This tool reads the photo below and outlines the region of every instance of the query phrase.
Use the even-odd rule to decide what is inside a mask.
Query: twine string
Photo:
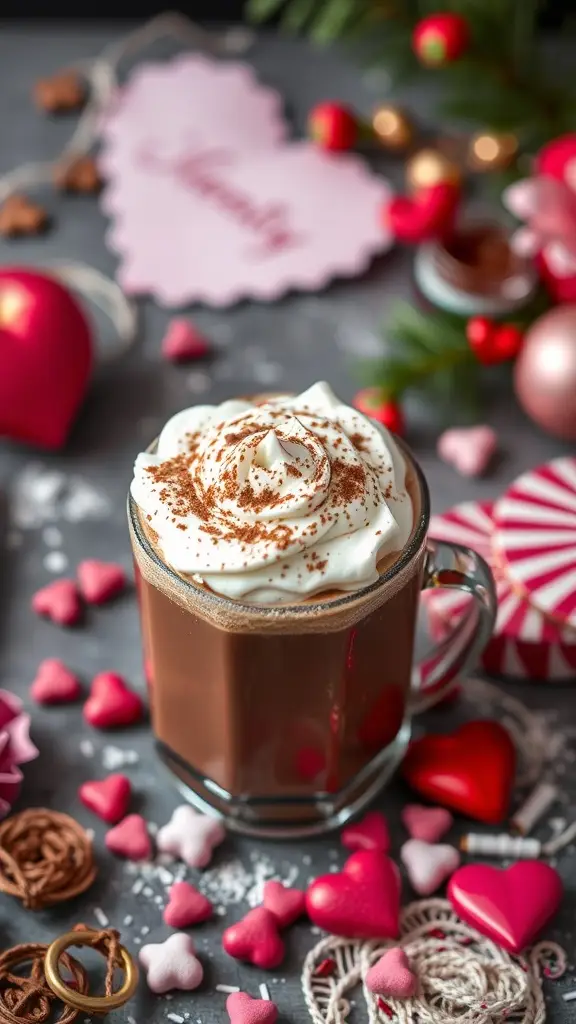
[[[44,961],[48,945],[39,943],[19,944],[0,954],[0,1024],[43,1024],[53,1018],[53,1006],[59,1002],[47,984],[44,972]],[[61,957],[61,965],[73,978],[76,991],[84,994],[88,993],[89,983],[87,973],[81,964],[66,951]],[[56,1024],[71,1024],[77,1017],[79,1011],[68,1005],[64,1005],[59,1016],[55,1018]],[[31,964],[29,974],[19,974],[19,969]]]

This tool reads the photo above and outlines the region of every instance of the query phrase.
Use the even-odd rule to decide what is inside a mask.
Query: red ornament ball
[[[441,67],[459,58],[467,50],[470,39],[470,33],[468,21],[462,16],[454,13],[445,12],[433,14],[419,21],[414,30],[412,38],[413,49],[420,62],[429,67]]]
[[[359,128],[357,120],[354,115],[346,106],[333,102],[325,102],[315,106],[311,111],[308,120],[308,126],[310,137],[322,148],[329,151],[345,151],[353,148],[358,138]]]
[[[365,415],[370,417],[397,435],[403,435],[405,427],[403,413],[399,404],[391,400],[386,400],[382,389],[375,387],[368,387],[358,392],[354,398],[353,406]]]
[[[466,335],[468,342],[478,361],[484,365],[493,365],[514,359],[519,353],[523,343],[523,333],[517,326],[511,323],[507,324],[497,324],[488,318],[481,316],[476,316],[469,320],[466,327]]]

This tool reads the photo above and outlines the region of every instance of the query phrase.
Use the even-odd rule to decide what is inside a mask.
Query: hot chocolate
[[[424,481],[405,450],[383,427],[340,402],[325,384],[317,384],[302,395],[194,407],[171,418],[151,451],[138,456],[132,485],[131,528],[138,576],[143,635],[153,723],[160,753],[194,799],[221,810],[236,827],[263,832],[298,825],[309,831],[352,811],[394,766],[407,741],[407,706],[411,682],[413,638],[426,554],[427,497]]]

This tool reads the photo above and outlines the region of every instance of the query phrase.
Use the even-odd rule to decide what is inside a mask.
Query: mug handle
[[[491,636],[497,614],[497,601],[494,582],[490,569],[484,559],[472,549],[456,544],[428,539],[422,590],[455,589],[471,596],[473,600],[468,611],[449,634],[413,669],[413,688],[410,711],[414,715],[426,710],[445,698],[455,688],[457,677],[474,665]]]

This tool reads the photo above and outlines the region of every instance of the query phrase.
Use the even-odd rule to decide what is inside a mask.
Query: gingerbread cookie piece
[[[0,205],[0,235],[8,238],[20,236],[40,234],[48,227],[49,219],[46,210],[23,194],[13,193]]]
[[[99,173],[96,161],[91,156],[81,156],[74,160],[63,163],[57,166],[54,176],[54,182],[57,188],[68,193],[85,194],[95,194],[99,192],[103,183]]]
[[[84,80],[74,71],[65,71],[44,79],[38,80],[35,85],[33,95],[36,106],[43,112],[54,114],[70,112],[79,110],[84,105],[86,98],[86,90]]]

